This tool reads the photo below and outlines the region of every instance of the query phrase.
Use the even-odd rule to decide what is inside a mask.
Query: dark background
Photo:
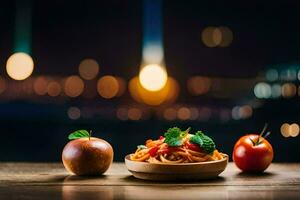
[[[246,95],[217,98],[212,94],[198,97],[189,96],[185,85],[188,78],[195,75],[202,75],[214,78],[245,79],[260,80],[261,75],[269,66],[299,62],[300,32],[300,2],[296,1],[263,2],[255,1],[238,2],[234,1],[178,1],[164,0],[163,5],[163,19],[165,58],[168,74],[177,79],[181,87],[180,95],[174,104],[212,107],[233,106],[248,101],[258,101],[261,106],[255,109],[251,118],[243,120],[230,120],[224,124],[214,118],[206,122],[196,121],[167,121],[155,116],[163,106],[153,107],[139,104],[132,99],[128,91],[120,98],[109,100],[104,99],[99,96],[93,99],[85,99],[80,97],[73,99],[64,98],[42,99],[35,96],[27,98],[2,98],[0,93],[0,126],[1,132],[0,161],[59,161],[62,148],[67,142],[67,137],[70,132],[79,129],[93,130],[95,136],[100,137],[111,143],[115,151],[115,160],[122,161],[125,155],[135,150],[136,145],[142,143],[148,138],[155,138],[163,134],[166,129],[172,126],[178,126],[184,128],[191,126],[194,130],[203,130],[214,138],[220,151],[231,154],[234,143],[239,137],[247,133],[259,132],[267,121],[272,134],[269,139],[275,151],[275,161],[290,162],[299,162],[299,136],[294,138],[283,138],[280,132],[280,126],[284,123],[299,123],[299,97],[261,100],[256,100],[251,87]],[[32,1],[32,54],[35,64],[35,70],[32,76],[44,75],[65,76],[78,73],[78,62],[87,57],[95,58],[100,64],[99,76],[110,74],[122,77],[128,81],[134,76],[138,74],[141,58],[143,28],[142,11],[143,6],[142,1],[136,0],[126,1],[122,0],[102,1],[63,1]],[[8,79],[5,69],[6,60],[13,53],[15,1],[2,1],[0,8],[0,75]],[[208,26],[227,26],[233,31],[233,42],[228,48],[208,48],[201,42],[201,31]],[[136,105],[149,110],[150,117],[146,120],[134,121],[122,121],[113,116],[116,107],[121,105],[129,106]],[[91,118],[69,119],[65,111],[71,106],[85,107],[99,112]]]

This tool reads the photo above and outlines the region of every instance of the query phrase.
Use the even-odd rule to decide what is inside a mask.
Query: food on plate
[[[256,134],[252,134],[246,135],[240,138],[236,143],[234,147],[233,154],[233,160],[238,168],[245,172],[262,172],[268,168],[268,167],[271,163],[274,155],[272,146],[266,139],[266,138],[270,133],[271,132],[267,132],[263,137],[263,135],[267,127],[266,124],[263,130],[260,135]]]
[[[184,131],[183,131],[176,127],[168,129],[164,136],[160,136],[158,140],[152,140],[150,139],[146,141],[145,145],[141,145],[137,146],[137,149],[134,154],[131,154],[130,159],[134,161],[139,161],[143,162],[156,163],[172,164],[179,163],[190,163],[220,160],[224,158],[224,155],[216,150],[214,141],[209,137],[203,133],[204,132],[199,131],[194,134],[190,134],[190,128]]]
[[[104,173],[109,167],[113,160],[113,148],[109,143],[104,140],[95,137],[91,137],[91,133],[85,130],[78,130],[69,135],[70,142],[64,147],[62,154],[62,158],[63,164],[68,171],[73,173],[77,175],[100,175]]]

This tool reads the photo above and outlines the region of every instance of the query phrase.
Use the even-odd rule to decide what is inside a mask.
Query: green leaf
[[[190,142],[196,144],[197,144],[201,147],[203,145],[203,141],[200,136],[196,135],[192,135],[190,138]]]
[[[207,153],[210,154],[215,150],[215,144],[213,140],[208,136],[203,133],[204,132],[198,131],[195,135],[190,138],[190,142],[197,144]]]
[[[84,130],[78,130],[74,132],[69,135],[68,138],[70,140],[72,140],[80,138],[90,137],[90,133],[88,131]]]
[[[144,145],[138,145],[137,148],[141,150],[141,149],[145,149],[148,148]]]
[[[186,131],[182,131],[177,127],[172,127],[174,128],[169,128],[165,134],[164,133],[165,138],[164,142],[168,144],[168,145],[173,147],[180,146],[184,143],[183,142],[182,139],[189,133],[187,132],[191,129],[187,129]]]

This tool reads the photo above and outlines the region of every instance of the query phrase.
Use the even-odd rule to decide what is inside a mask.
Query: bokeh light
[[[240,114],[239,110],[240,112],[240,107],[238,106],[236,106],[232,108],[232,113],[231,114],[233,119],[235,120],[239,120],[241,118]]]
[[[118,80],[114,77],[109,75],[108,75],[101,77],[98,81],[97,86],[97,90],[100,96],[106,99],[110,99],[114,97],[118,94],[119,90],[119,84]]]
[[[279,84],[275,84],[271,86],[271,94],[272,98],[279,98],[281,95],[281,86]]]
[[[280,76],[281,80],[288,81],[293,81],[297,79],[297,71],[294,69],[285,69],[281,71]]]
[[[289,127],[291,126],[287,123],[285,123],[283,124],[282,125],[280,129],[281,133],[284,137],[289,137],[290,136],[289,131]]]
[[[99,71],[99,65],[97,61],[93,59],[85,59],[81,61],[79,65],[79,73],[82,78],[86,80],[91,80],[95,78],[98,75]]]
[[[118,97],[122,96],[126,91],[127,86],[126,82],[123,78],[119,77],[114,77],[117,79],[119,88],[118,87],[118,91],[116,95]]]
[[[221,47],[226,47],[230,45],[232,43],[233,39],[233,34],[231,30],[227,27],[223,26],[219,27],[218,28],[218,29],[221,33],[221,40],[218,45]]]
[[[78,76],[73,75],[73,76],[68,77],[65,81],[64,87],[64,91],[67,96],[72,97],[77,97],[82,94],[82,93],[84,89],[84,83],[82,79]]]
[[[239,117],[245,119],[251,117],[253,113],[253,111],[252,107],[248,105],[245,105],[240,107],[238,113],[239,111]]]
[[[60,95],[62,88],[61,90],[61,85],[57,82],[55,81],[50,82],[47,86],[47,92],[49,96],[55,97],[59,95]]]
[[[290,125],[290,136],[295,137],[299,135],[299,133],[300,129],[298,124],[296,123],[294,123]]]
[[[219,45],[221,43],[222,39],[222,33],[218,28],[214,27],[206,27],[202,32],[201,36],[202,40],[203,43],[208,47],[215,47]]]
[[[210,89],[211,85],[211,80],[209,78],[205,77],[198,76],[194,76],[194,77],[189,78],[187,82],[187,88],[190,93],[195,96],[196,96],[207,93]]]
[[[298,124],[296,123],[291,124],[291,125],[287,123],[283,123],[285,124],[282,124],[281,129],[280,127],[281,133],[284,137],[295,137],[299,135],[300,129]]]
[[[197,120],[199,116],[199,112],[198,108],[195,107],[191,107],[190,110],[190,119],[193,120]]]
[[[80,118],[81,114],[81,112],[79,108],[77,107],[70,107],[67,112],[69,118],[75,120]]]
[[[142,111],[140,109],[136,108],[131,108],[129,109],[128,110],[128,119],[136,121],[141,119],[142,115]]]
[[[168,108],[164,110],[163,115],[165,119],[170,121],[175,120],[177,116],[177,112],[176,109],[172,108]]]
[[[191,114],[190,110],[186,107],[182,107],[178,109],[177,114],[177,118],[181,120],[189,120],[191,116]]]
[[[277,70],[275,69],[270,69],[266,71],[266,79],[271,82],[274,81],[278,80],[279,75]]]
[[[37,78],[34,82],[33,86],[34,92],[38,95],[43,95],[47,94],[48,81],[46,77],[41,76]]]
[[[123,121],[127,120],[128,118],[127,109],[125,108],[118,108],[116,112],[116,114],[117,118]]]
[[[166,84],[161,90],[157,91],[149,91],[142,87],[138,79],[138,77],[135,77],[130,80],[128,87],[130,93],[133,99],[140,103],[143,103],[154,106],[159,105],[163,103],[174,102],[178,96],[179,92],[179,85],[176,80],[169,76]]]
[[[272,93],[271,88],[271,87],[268,83],[260,82],[261,83],[257,83],[254,88],[254,93],[257,98],[270,98]]]
[[[215,47],[219,46],[222,47],[226,47],[230,45],[232,43],[233,39],[233,34],[231,30],[227,27],[223,26],[219,27],[215,27],[211,26],[209,27],[207,27],[203,30],[201,35],[202,41],[207,47]]]
[[[290,98],[296,95],[297,91],[297,89],[295,85],[296,84],[290,83],[286,83],[282,85],[282,96],[286,98]]]
[[[19,53],[15,53],[8,58],[6,65],[6,69],[7,73],[12,79],[17,80],[23,80],[29,77],[32,73],[34,68],[34,64],[32,59],[30,55],[26,54],[27,53],[17,52]]]
[[[139,74],[139,80],[141,84],[146,90],[153,91],[157,91],[162,89],[166,84],[168,78],[167,73],[165,68],[159,65],[155,64],[149,64],[151,65],[147,65],[141,68],[141,70]]]

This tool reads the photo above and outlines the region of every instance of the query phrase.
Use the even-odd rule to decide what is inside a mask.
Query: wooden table
[[[139,180],[132,177],[125,167],[123,163],[114,163],[105,175],[98,177],[79,177],[68,174],[60,163],[43,164],[39,163],[0,163],[0,199],[44,199],[42,200],[51,199],[77,200],[82,199],[86,200],[93,199],[103,199],[107,200],[114,199],[186,199],[279,199],[300,199],[300,164],[272,164],[265,174],[259,175],[249,175],[240,173],[238,169],[230,162],[227,168],[220,177],[214,180],[210,180],[193,182],[165,182],[161,183]]]

